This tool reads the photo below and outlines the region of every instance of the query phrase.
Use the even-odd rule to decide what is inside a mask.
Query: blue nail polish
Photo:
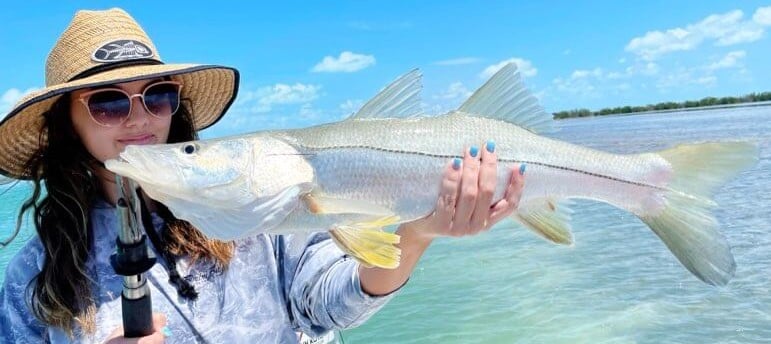
[[[495,142],[492,140],[488,140],[486,144],[486,149],[488,152],[493,153],[495,150]]]
[[[473,157],[477,157],[479,151],[478,147],[474,146],[472,146],[469,151],[471,156]]]
[[[458,170],[460,169],[462,160],[459,158],[454,158],[452,166],[454,170]]]
[[[519,171],[520,175],[524,175],[526,168],[526,163],[525,165],[524,163],[520,165],[520,167]]]

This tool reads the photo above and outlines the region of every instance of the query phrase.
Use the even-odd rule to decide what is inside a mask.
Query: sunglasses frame
[[[84,93],[79,96],[79,100],[85,107],[88,112],[90,118],[99,125],[105,127],[116,127],[122,125],[131,117],[133,110],[134,98],[139,97],[141,98],[141,102],[146,112],[156,118],[161,119],[165,118],[167,116],[160,116],[149,110],[145,101],[145,95],[148,89],[155,86],[165,84],[170,84],[177,87],[177,107],[173,110],[169,116],[175,115],[181,105],[182,84],[180,82],[172,81],[160,81],[146,85],[141,93],[134,94],[130,94],[122,89],[113,87],[109,88],[105,88],[89,91]],[[128,115],[123,118],[118,124],[107,124],[97,121],[94,117],[88,104],[90,97],[95,94],[107,91],[116,91],[124,94],[129,100],[129,104]]]

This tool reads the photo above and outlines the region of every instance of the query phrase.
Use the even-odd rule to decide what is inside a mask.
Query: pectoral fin
[[[394,246],[399,243],[400,239],[399,235],[383,231],[381,228],[393,224],[398,223],[398,217],[394,216],[388,216],[368,222],[350,225],[338,226],[330,231],[331,237],[342,250],[357,260],[362,265],[368,267],[377,267],[391,269],[398,267],[401,253],[400,249]]]
[[[570,224],[572,211],[569,206],[571,202],[564,200],[560,201],[550,198],[541,198],[522,204],[517,211],[512,217],[529,229],[541,237],[554,243],[565,245],[572,245],[573,241]]]

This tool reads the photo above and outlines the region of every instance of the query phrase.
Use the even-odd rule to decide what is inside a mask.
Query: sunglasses
[[[79,99],[86,107],[91,117],[97,124],[108,127],[121,125],[129,118],[132,112],[133,98],[140,97],[144,108],[153,116],[159,118],[165,118],[174,114],[179,108],[180,100],[181,84],[173,81],[162,81],[146,85],[141,94],[129,94],[120,88],[107,88],[90,91],[82,94]]]

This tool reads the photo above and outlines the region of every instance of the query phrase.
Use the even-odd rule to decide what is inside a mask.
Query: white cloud
[[[500,62],[496,64],[488,66],[484,71],[480,73],[480,78],[488,78],[495,74],[499,70],[509,63],[516,63],[520,73],[524,77],[531,77],[536,75],[538,70],[532,65],[531,61],[520,58],[515,57]]]
[[[461,99],[465,99],[471,96],[472,92],[467,89],[461,82],[454,82],[449,85],[447,89],[441,92],[436,98],[441,99],[448,100]]]
[[[735,10],[721,15],[710,15],[692,29],[698,34],[700,33],[706,39],[712,38],[718,41],[714,44],[725,46],[739,43],[750,42],[760,39],[763,33],[763,28],[752,21],[742,21],[743,17],[743,12],[739,10]]]
[[[685,50],[689,50],[696,46],[700,42],[699,38],[684,29],[676,28],[664,32],[658,31],[648,32],[645,36],[634,38],[626,46],[625,50],[638,55],[645,59],[653,59],[661,55],[672,51]]]
[[[31,92],[36,90],[38,88],[30,88],[24,91],[16,88],[11,88],[6,91],[0,97],[0,119],[4,118],[5,116],[18,101],[25,95]]]
[[[315,121],[319,119],[324,115],[322,111],[313,107],[310,103],[305,103],[300,107],[298,115],[300,119],[308,121]]]
[[[769,26],[771,26],[771,6],[767,6],[769,7],[762,7],[757,9],[753,16],[753,20],[760,25]]]
[[[568,78],[556,78],[551,81],[557,91],[583,97],[598,97],[599,93],[597,92],[595,84],[605,77],[602,68],[597,68],[590,70],[574,70]]]
[[[592,70],[576,70],[571,74],[571,78],[575,79],[588,77],[591,76],[596,78],[600,78],[603,77],[603,70],[600,68],[596,68]]]
[[[728,68],[741,67],[741,60],[746,56],[746,52],[742,50],[737,51],[733,51],[728,53],[721,59],[709,65],[706,69],[712,70],[723,69]]]
[[[310,85],[299,83],[292,85],[279,83],[272,86],[267,86],[261,87],[253,91],[241,91],[235,104],[236,107],[246,110],[250,112],[263,113],[271,111],[274,105],[283,104],[293,104],[309,102],[318,98],[322,86],[316,85]]]
[[[625,74],[624,74],[617,72],[610,72],[607,74],[607,78],[610,79],[619,79],[625,77]]]
[[[431,101],[428,103],[423,103],[422,107],[427,113],[432,114],[444,113],[458,108],[460,104],[469,98],[473,92],[466,87],[462,82],[453,82],[448,85],[446,89],[442,90],[438,93],[431,96]]]
[[[552,83],[556,88],[556,90],[561,92],[566,93],[577,96],[588,97],[595,97],[599,96],[594,85],[585,78],[574,78],[557,78],[553,79]]]
[[[563,94],[567,94],[584,98],[601,98],[612,92],[618,94],[629,91],[633,88],[627,80],[635,76],[653,76],[657,74],[659,68],[657,64],[652,62],[646,62],[640,63],[639,61],[634,64],[627,67],[622,71],[607,71],[602,68],[598,67],[591,69],[580,69],[574,70],[568,77],[559,77],[552,80],[552,84],[555,90]]]
[[[640,63],[630,66],[625,69],[626,77],[630,77],[636,75],[652,76],[658,74],[660,70],[659,66],[654,62],[646,62]]]
[[[709,87],[717,85],[717,77],[709,73],[704,74],[697,68],[681,68],[672,72],[664,74],[656,81],[656,88],[662,91],[666,91],[670,89],[681,88],[688,86],[695,85],[702,87]]]
[[[698,77],[695,81],[695,83],[701,85],[710,86],[714,86],[717,82],[717,78],[713,75],[704,75],[706,76]]]
[[[742,10],[736,10],[721,14],[713,14],[694,24],[690,24],[683,28],[678,27],[661,31],[651,31],[640,37],[633,38],[627,45],[625,50],[635,54],[646,60],[654,60],[665,54],[677,51],[684,51],[694,49],[706,41],[712,41],[715,46],[725,46],[756,41],[763,37],[765,26],[771,25],[767,20],[771,20],[771,11],[767,8],[759,8],[751,20],[744,20]]]
[[[354,100],[349,99],[339,105],[341,111],[344,118],[346,118],[351,115],[358,111],[363,105],[364,101],[360,99],[352,99]]]
[[[333,56],[327,56],[322,59],[322,61],[317,64],[312,68],[312,72],[355,72],[363,69],[375,64],[376,62],[375,57],[371,55],[358,54],[348,51],[344,51],[336,58]]]
[[[462,57],[460,58],[451,59],[445,60],[437,61],[432,64],[437,65],[446,66],[457,65],[461,65],[477,63],[478,62],[482,60],[480,58],[472,57]]]

